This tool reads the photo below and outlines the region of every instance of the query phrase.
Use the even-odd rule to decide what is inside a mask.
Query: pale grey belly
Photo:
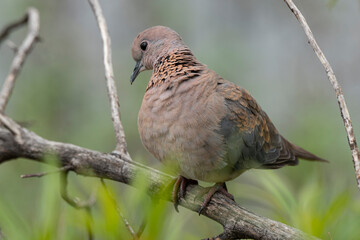
[[[143,116],[139,115],[139,125],[142,125],[139,130],[142,141],[147,150],[159,160],[164,163],[166,167],[170,169],[172,173],[181,175],[187,178],[210,182],[224,182],[232,179],[236,177],[245,170],[233,168],[237,159],[228,159],[238,157],[233,154],[229,154],[222,137],[215,128],[219,124],[206,120],[199,122],[198,116],[193,118],[188,116],[181,117],[168,121],[163,117],[155,116],[151,119],[143,119]]]

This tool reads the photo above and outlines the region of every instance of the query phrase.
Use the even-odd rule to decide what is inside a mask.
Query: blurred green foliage
[[[0,223],[5,239],[32,239],[36,240],[59,239],[87,239],[87,223],[88,221],[96,239],[132,239],[130,234],[116,209],[119,208],[122,214],[136,231],[144,219],[147,224],[141,239],[151,240],[160,239],[196,239],[221,232],[221,228],[209,220],[185,209],[180,208],[180,214],[176,214],[172,205],[160,199],[150,199],[146,192],[148,185],[148,181],[140,176],[134,184],[136,190],[131,187],[114,188],[114,184],[109,185],[110,192],[117,195],[116,207],[97,179],[86,178],[81,188],[85,188],[85,184],[92,186],[87,189],[97,189],[97,203],[92,207],[90,216],[85,210],[76,210],[64,203],[59,196],[59,176],[50,175],[38,181],[42,183],[38,201],[30,207],[36,210],[30,220],[24,216],[18,205],[13,203],[8,195],[0,198]],[[360,215],[360,208],[349,188],[339,184],[335,185],[329,192],[326,182],[317,175],[312,174],[296,190],[291,188],[288,178],[269,171],[259,174],[255,172],[248,172],[246,181],[231,184],[231,190],[236,189],[237,202],[243,205],[249,204],[249,208],[253,209],[275,220],[283,222],[323,239],[357,239],[360,233],[357,223]],[[47,171],[51,167],[43,166],[41,171]],[[82,191],[77,188],[77,194]]]
[[[359,239],[360,197],[356,185],[351,158],[334,94],[318,61],[308,46],[300,27],[282,1],[226,1],[204,0],[164,1],[129,1],[102,1],[112,40],[115,76],[119,87],[122,118],[130,153],[135,160],[159,169],[161,165],[144,150],[139,139],[136,122],[137,114],[150,73],[142,73],[132,87],[128,81],[134,63],[130,55],[131,42],[138,32],[152,25],[167,25],[177,30],[199,59],[224,77],[248,89],[268,114],[282,134],[291,141],[328,160],[330,164],[314,163],[303,161],[296,167],[289,167],[275,171],[251,170],[227,185],[239,204],[256,213],[285,223],[324,239]],[[39,8],[41,16],[41,36],[44,41],[37,45],[25,63],[6,113],[17,121],[28,122],[31,130],[48,139],[66,142],[105,152],[113,151],[114,139],[104,79],[101,42],[94,19],[86,1],[44,1],[2,0],[0,4],[0,22],[1,26],[23,15],[27,6],[32,5]],[[51,175],[38,179],[19,179],[20,174],[47,171],[54,168],[35,162],[21,159],[0,165],[0,232],[7,239],[87,239],[87,223],[91,226],[96,239],[130,239],[130,235],[116,209],[97,179],[70,175],[69,194],[85,199],[97,189],[97,201],[91,211],[91,217],[86,211],[72,209],[59,196],[59,175]],[[334,68],[343,88],[357,135],[360,121],[360,84],[357,79],[360,74],[358,44],[360,32],[353,29],[360,24],[358,1],[323,1],[303,0],[299,5]],[[158,199],[152,200],[146,195],[147,181],[140,176],[136,181],[137,189],[118,183],[107,181],[110,190],[116,198],[118,207],[136,231],[144,219],[148,222],[142,239],[196,239],[218,235],[223,230],[219,224],[180,207],[180,214],[174,211],[172,204]],[[0,82],[6,77],[13,53],[3,44],[0,49]],[[26,30],[22,29],[10,37],[17,44],[22,40]]]

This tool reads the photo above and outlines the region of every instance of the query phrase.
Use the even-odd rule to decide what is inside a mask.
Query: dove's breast
[[[233,168],[222,158],[226,155],[223,136],[219,133],[219,129],[222,117],[226,114],[224,106],[225,102],[223,98],[215,93],[215,86],[209,88],[209,80],[201,79],[194,79],[176,84],[164,84],[147,90],[139,113],[138,126],[141,139],[144,145],[151,154],[171,168],[175,170],[177,174],[180,174],[188,178],[212,182],[221,182],[234,177],[229,175]]]

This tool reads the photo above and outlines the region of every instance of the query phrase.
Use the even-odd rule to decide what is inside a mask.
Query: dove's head
[[[138,36],[134,39],[131,52],[132,56],[136,63],[134,70],[131,76],[130,81],[132,83],[140,72],[153,69],[153,66],[159,57],[161,57],[165,55],[175,48],[181,48],[186,47],[184,43],[178,34],[173,30],[167,27],[161,26],[156,26],[149,28],[138,34]]]

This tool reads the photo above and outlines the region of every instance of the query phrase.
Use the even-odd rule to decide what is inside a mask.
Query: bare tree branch
[[[4,83],[0,93],[0,112],[4,112],[8,101],[13,90],[16,78],[19,73],[24,62],[26,57],[31,50],[38,37],[40,25],[39,24],[39,14],[36,8],[29,8],[25,17],[7,26],[0,35],[0,41],[6,37],[13,29],[22,25],[28,21],[29,28],[28,33],[26,37],[18,49],[15,57],[12,62],[10,72],[7,77]]]
[[[48,175],[62,172],[67,171],[69,171],[71,168],[71,166],[64,166],[62,167],[57,169],[53,171],[46,172],[40,173],[28,174],[24,174],[19,177],[24,178],[28,178],[39,177],[37,178],[42,177]]]
[[[100,31],[103,43],[104,59],[105,73],[108,93],[110,101],[112,119],[115,132],[116,142],[116,150],[119,154],[123,154],[128,155],[126,142],[123,128],[120,117],[120,107],[118,99],[117,90],[114,79],[113,66],[112,62],[111,49],[111,40],[108,31],[105,18],[104,18],[101,7],[98,0],[88,0],[96,18]]]
[[[130,162],[128,158],[123,159],[110,154],[98,152],[70,144],[51,141],[44,139],[25,128],[18,126],[23,141],[20,145],[15,139],[13,133],[4,127],[0,127],[0,163],[20,157],[35,160],[40,162],[44,162],[44,157],[50,154],[56,155],[60,162],[60,166],[71,166],[72,170],[81,175],[109,179],[127,184],[131,184],[134,180],[137,174],[140,174],[148,179],[148,192],[150,196],[159,196],[171,202],[171,196],[170,192],[164,192],[164,186],[167,186],[169,182],[173,180],[173,177],[148,167],[141,167],[141,165]],[[203,215],[221,224],[226,232],[219,236],[219,239],[237,239],[241,237],[256,239],[316,239],[296,229],[279,222],[274,221],[270,219],[256,215],[241,207],[233,201],[220,193],[216,193],[210,202],[208,207],[203,211]],[[188,185],[185,199],[180,199],[180,205],[197,213],[204,199],[198,197],[203,190],[202,186]]]
[[[316,41],[312,32],[306,20],[300,11],[297,7],[292,0],[284,0],[299,22],[304,30],[309,42],[325,70],[328,78],[332,86],[335,91],[339,106],[342,119],[344,123],[349,145],[352,153],[352,157],[355,170],[356,178],[358,187],[360,190],[360,158],[359,151],[354,133],[350,116],[341,87],[337,80],[333,70],[330,64],[323,53]]]
[[[60,190],[61,196],[68,204],[77,209],[81,209],[82,208],[90,210],[90,207],[94,205],[96,197],[96,195],[94,192],[91,196],[87,201],[81,201],[81,200],[77,198],[73,198],[69,196],[67,189],[68,183],[68,174],[71,168],[70,169],[68,164],[67,166],[63,166],[69,168],[69,170],[64,171],[60,172],[60,180],[61,178],[60,185]]]

